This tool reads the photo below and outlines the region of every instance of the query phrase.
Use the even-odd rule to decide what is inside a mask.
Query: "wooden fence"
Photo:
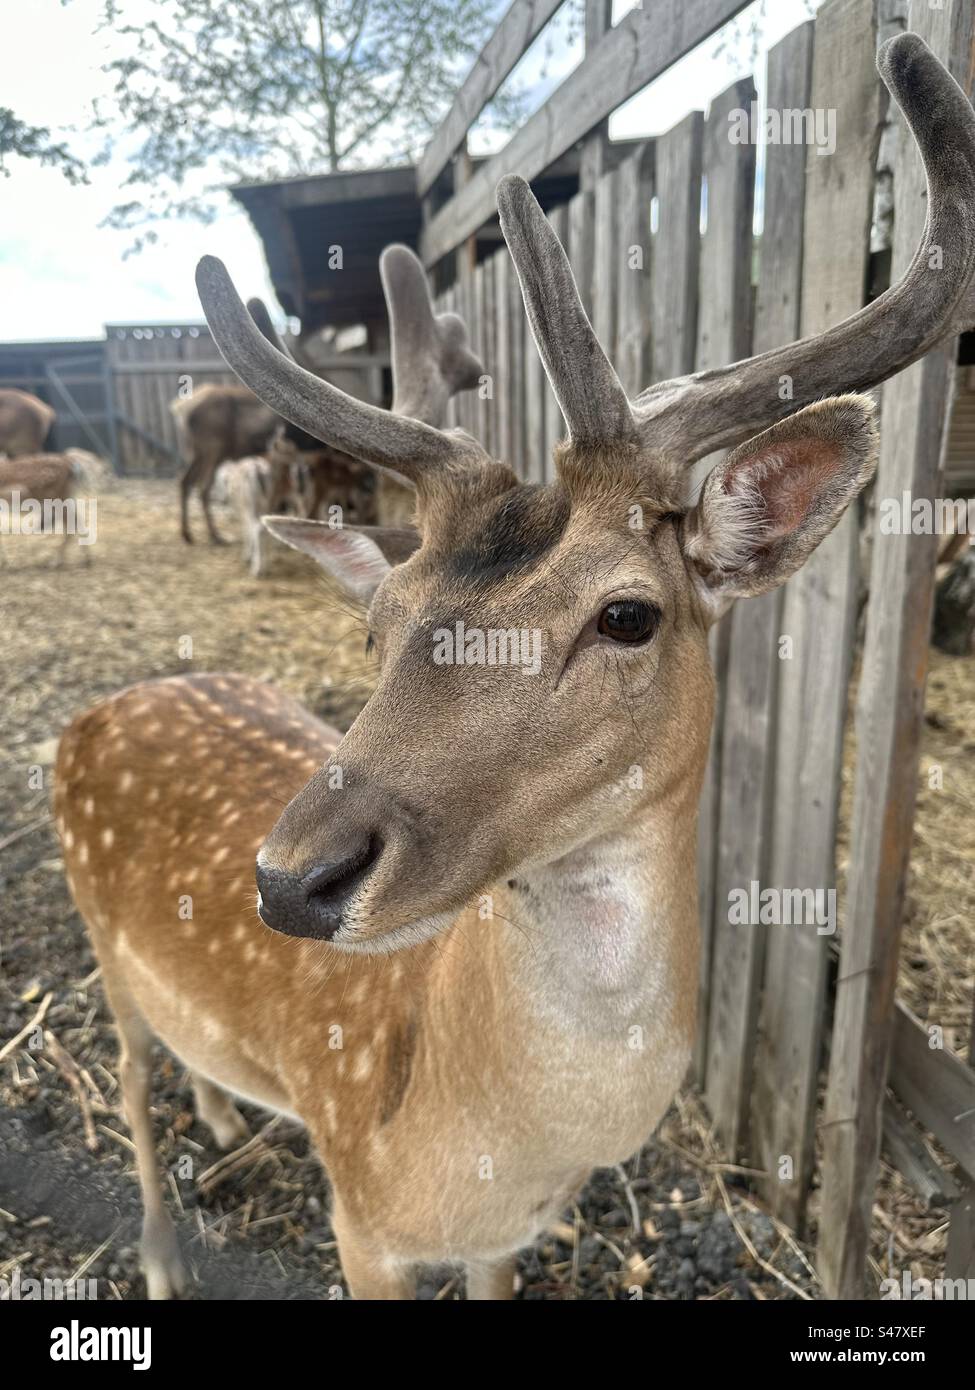
[[[76,446],[88,449],[110,460],[116,473],[129,476],[174,477],[182,468],[171,402],[181,394],[205,384],[240,384],[221,357],[204,322],[195,323],[107,324],[104,338],[81,342],[0,344],[0,387],[15,387],[32,392],[53,406],[57,415],[49,447],[60,449]],[[342,353],[317,351],[315,367],[345,389],[381,404],[387,391],[383,376],[388,370],[388,354]]]
[[[866,1260],[880,1147],[927,1199],[950,1204],[949,1276],[975,1276],[975,1071],[956,1054],[931,1047],[928,1030],[894,1000],[912,831],[937,538],[889,537],[874,546],[856,711],[857,748],[849,861],[837,939],[810,929],[730,925],[729,891],[750,885],[819,890],[835,887],[837,826],[845,728],[857,634],[860,523],[854,509],[783,591],[736,606],[712,637],[720,692],[712,755],[701,812],[700,887],[704,949],[696,1075],[728,1153],[764,1171],[764,1196],[783,1220],[802,1230],[815,1160],[819,1164],[818,1262],[826,1293],[839,1298],[867,1295]],[[580,192],[547,212],[567,250],[595,328],[627,389],[746,356],[826,328],[863,305],[871,269],[870,240],[878,149],[888,104],[874,64],[877,44],[904,24],[906,0],[831,0],[768,54],[769,109],[835,111],[838,142],[828,158],[803,145],[767,145],[763,232],[753,241],[757,147],[729,141],[729,113],[750,110],[756,84],[744,79],[656,139],[614,147],[605,130],[610,113],[746,7],[735,0],[645,0],[612,28],[607,0],[587,0],[585,60],[511,139],[471,177],[465,142],[469,126],[558,8],[552,0],[514,0],[417,168],[425,209],[422,255],[444,289],[439,304],[463,314],[490,373],[484,391],[455,398],[452,417],[528,480],[548,480],[563,423],[526,325],[513,266],[505,249],[476,264],[473,234],[495,216],[494,184],[507,171],[533,179],[582,141]],[[884,396],[878,497],[938,496],[956,346],[949,343],[903,374]],[[973,0],[911,1],[907,26],[923,35],[971,93]],[[895,141],[893,274],[899,277],[913,252],[924,220],[925,180],[905,128]],[[437,207],[429,190],[453,161],[454,195]],[[957,1182],[935,1158],[920,1131],[929,1131],[958,1166]]]

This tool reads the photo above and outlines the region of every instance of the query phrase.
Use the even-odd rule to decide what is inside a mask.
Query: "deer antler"
[[[426,275],[416,255],[402,244],[385,248],[380,259],[380,271],[390,322],[392,369],[394,391],[393,412],[439,427],[444,423],[448,399],[457,392],[477,386],[484,366],[469,348],[465,323],[454,313],[435,315]]]
[[[285,356],[295,360],[290,348],[277,332],[271,319],[270,314],[263,300],[258,297],[253,297],[247,301],[246,308],[260,331],[270,344]]]
[[[389,412],[354,398],[302,368],[268,339],[242,303],[221,260],[206,255],[198,265],[196,278],[202,306],[216,344],[232,369],[273,410],[318,439],[361,460],[392,471],[415,483],[434,472],[474,467],[487,458],[475,441],[460,431],[446,431],[400,410]],[[442,419],[443,407],[452,391],[471,383],[471,373],[480,365],[466,347],[463,325],[454,315],[434,317],[424,277],[420,287],[411,272],[404,273],[404,258],[415,259],[405,247],[396,248],[386,290],[399,341],[409,342],[416,356],[405,372],[410,383],[425,382],[424,391],[408,390],[405,400]],[[438,377],[444,382],[439,395],[432,387]]]
[[[965,94],[919,36],[908,32],[891,39],[877,58],[882,77],[904,114],[918,144],[928,180],[928,212],[923,238],[907,274],[873,303],[829,331],[727,367],[651,385],[630,404],[592,332],[562,248],[524,181],[508,175],[497,189],[502,227],[517,268],[532,329],[573,441],[640,437],[655,454],[681,468],[719,448],[736,446],[797,410],[826,396],[871,388],[917,360],[961,323],[975,272],[975,113]],[[792,377],[794,394],[787,401],[780,398],[781,377]]]
[[[531,329],[551,385],[573,440],[603,443],[616,438],[636,437],[636,423],[622,384],[601,347],[583,307],[568,259],[555,231],[542,212],[525,179],[509,174],[499,182],[496,194],[502,230],[516,268]]]

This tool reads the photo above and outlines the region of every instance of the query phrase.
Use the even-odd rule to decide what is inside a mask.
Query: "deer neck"
[[[525,1030],[561,1030],[577,1044],[580,1034],[615,1036],[629,1023],[677,1026],[682,1009],[691,1028],[697,987],[696,796],[681,794],[636,815],[622,831],[597,837],[550,864],[533,868],[496,887],[489,900],[489,918],[475,911],[458,923],[466,948],[444,954],[443,967],[448,973],[474,977],[486,970],[493,985],[494,1025],[506,1036],[524,1037]],[[469,999],[475,979],[451,979],[448,986],[453,999]]]

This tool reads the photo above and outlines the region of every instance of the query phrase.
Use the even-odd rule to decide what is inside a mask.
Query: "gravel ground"
[[[60,543],[52,538],[8,538],[0,601],[4,655],[0,692],[5,724],[0,766],[0,1277],[98,1277],[101,1297],[144,1297],[136,1256],[139,1202],[128,1132],[119,1109],[115,1041],[92,952],[66,891],[47,805],[56,738],[70,717],[99,697],[139,679],[188,670],[232,669],[276,681],[338,727],[347,727],[368,692],[372,672],[359,624],[305,561],[282,550],[268,579],[256,583],[243,573],[237,549],[180,546],[173,485],[124,483],[101,499],[93,564],[83,568],[73,547],[62,570],[51,565]],[[520,1297],[536,1299],[772,1299],[819,1296],[808,1254],[769,1219],[751,1193],[747,1173],[722,1163],[696,1096],[680,1098],[656,1137],[624,1169],[596,1172],[579,1200],[520,1262]],[[194,1118],[186,1076],[178,1061],[158,1055],[154,1091],[156,1130],[182,1244],[199,1280],[189,1297],[278,1299],[317,1298],[342,1285],[329,1223],[327,1183],[300,1126],[244,1107],[255,1138],[236,1155],[222,1155]],[[424,1298],[460,1297],[457,1274],[446,1268],[424,1274],[419,1291]],[[36,1018],[33,1031],[9,1045]]]

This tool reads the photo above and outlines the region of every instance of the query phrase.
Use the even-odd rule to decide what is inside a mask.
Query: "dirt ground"
[[[190,670],[232,669],[277,682],[328,721],[346,728],[368,693],[373,670],[360,624],[304,559],[280,550],[268,579],[256,582],[244,574],[237,548],[184,547],[177,541],[174,485],[127,482],[99,500],[99,538],[89,567],[72,544],[63,569],[52,566],[60,542],[52,538],[2,538],[7,564],[0,571],[0,617],[4,659],[0,681],[0,1277],[98,1277],[100,1297],[144,1298],[136,1254],[140,1209],[128,1133],[119,1106],[115,1039],[92,953],[65,886],[48,807],[51,767],[58,736],[69,718],[101,696],[140,679]],[[721,1162],[698,1098],[682,1095],[659,1132],[624,1169],[596,1172],[581,1198],[520,1262],[520,1297],[537,1299],[673,1299],[772,1299],[820,1296],[810,1254],[764,1213],[743,1170]],[[160,1053],[154,1078],[155,1124],[180,1238],[198,1280],[191,1298],[315,1299],[342,1286],[328,1215],[327,1183],[299,1125],[246,1109],[254,1137],[240,1152],[223,1156],[194,1117],[186,1074],[178,1062]],[[971,1009],[975,776],[975,662],[934,657],[924,757],[952,770],[948,792],[923,790],[901,992],[921,1018],[937,1017],[960,1052],[967,1048]],[[878,1192],[875,1261],[929,1276],[942,1272],[944,1214],[924,1211],[889,1172]],[[425,1274],[419,1292],[428,1299],[460,1296],[456,1272],[446,1269]],[[34,1020],[41,1033],[18,1035]]]

